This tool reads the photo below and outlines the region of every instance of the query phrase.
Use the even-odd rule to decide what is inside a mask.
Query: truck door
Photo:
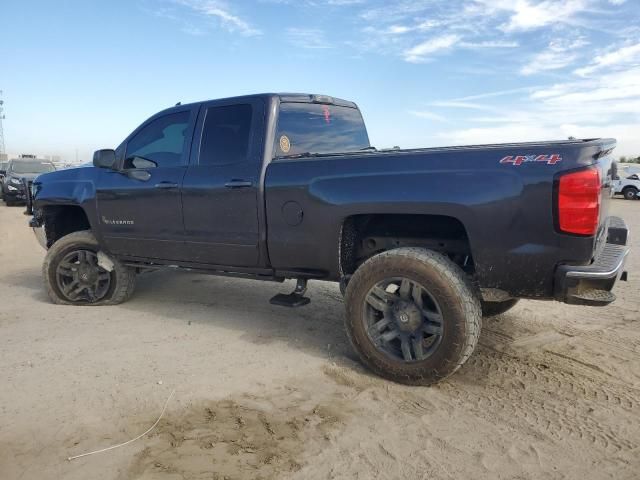
[[[188,106],[152,117],[134,131],[118,150],[123,149],[118,170],[102,170],[96,187],[99,217],[105,244],[112,253],[129,256],[175,260],[180,258],[184,246],[183,239],[184,232],[180,189],[187,167],[197,108]]]
[[[185,252],[189,261],[217,265],[255,267],[266,261],[260,258],[259,249],[260,234],[258,216],[258,203],[261,199],[260,178],[264,138],[265,108],[264,102],[259,99],[248,99],[240,102],[216,101],[203,104],[201,108],[193,145],[190,164],[184,179],[182,195],[186,246]]]

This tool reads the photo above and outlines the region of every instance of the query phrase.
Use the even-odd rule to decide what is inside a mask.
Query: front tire
[[[108,271],[99,266],[97,256],[100,249],[97,241],[90,231],[78,231],[65,236],[54,243],[48,251],[43,266],[43,275],[47,292],[53,303],[64,305],[113,305],[121,303],[127,300],[133,292],[135,283],[135,271],[115,259],[110,259],[113,263],[113,269]]]
[[[634,188],[627,188],[622,191],[623,195],[626,200],[635,200],[638,193],[638,190]]]
[[[346,290],[346,330],[351,342],[364,364],[378,375],[400,383],[416,385],[428,385],[444,379],[459,369],[474,351],[481,330],[481,309],[479,300],[466,274],[454,263],[442,254],[419,248],[399,248],[376,255],[365,262],[351,278]]]

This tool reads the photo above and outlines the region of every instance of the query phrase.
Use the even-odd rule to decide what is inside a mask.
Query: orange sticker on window
[[[279,140],[279,145],[282,152],[287,153],[290,151],[291,146],[289,138],[285,135],[282,135]]]

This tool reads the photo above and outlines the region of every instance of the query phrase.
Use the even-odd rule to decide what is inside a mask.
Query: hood
[[[51,172],[35,175],[38,177],[34,182],[39,184],[46,183],[62,182],[92,181],[99,175],[99,169],[92,166],[85,166],[74,168],[62,169]]]
[[[35,179],[38,175],[42,175],[37,173],[32,173],[20,174],[12,172],[13,173],[8,174],[7,176],[11,178],[14,178],[31,180]]]

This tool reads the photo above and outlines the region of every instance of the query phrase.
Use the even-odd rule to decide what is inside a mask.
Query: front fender
[[[74,206],[82,208],[95,235],[99,236],[98,227],[95,180],[97,175],[97,169],[90,167],[56,171],[35,178],[33,185],[33,200],[34,218],[47,207],[54,206]]]

